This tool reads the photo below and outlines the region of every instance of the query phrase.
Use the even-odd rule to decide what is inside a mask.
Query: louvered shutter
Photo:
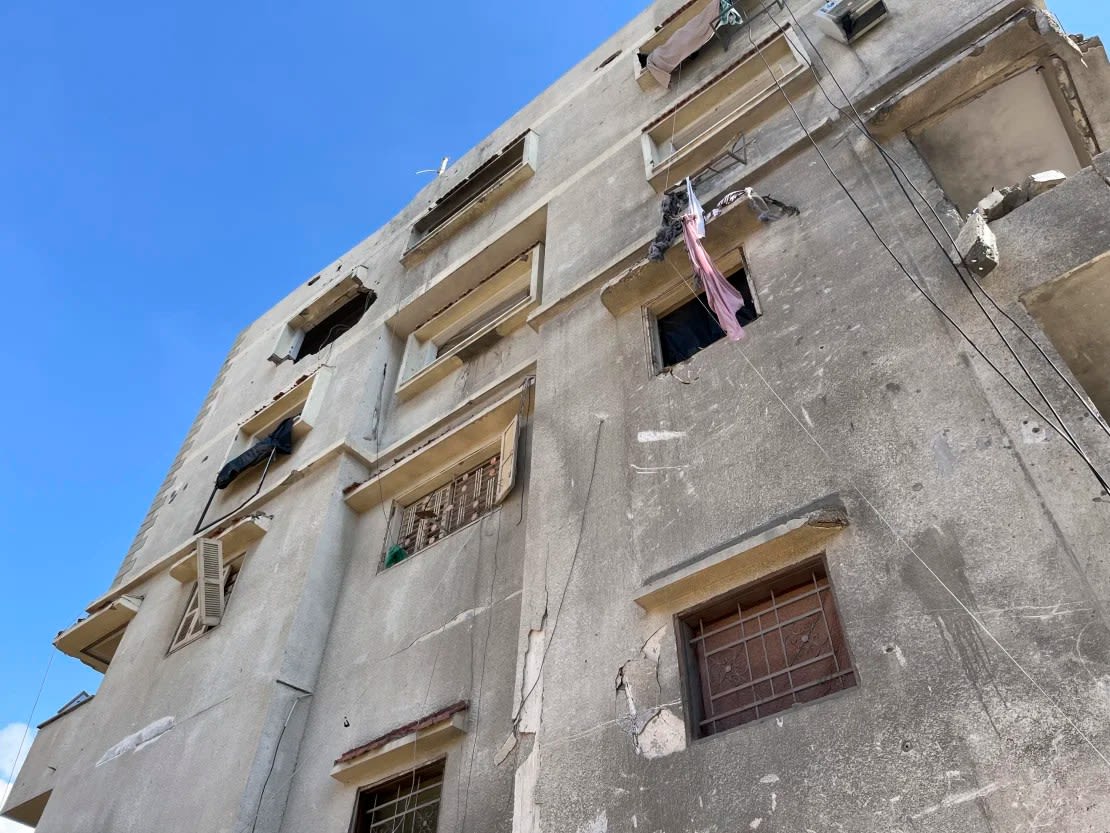
[[[218,625],[222,618],[224,599],[224,578],[222,542],[214,539],[201,539],[197,544],[198,605],[200,621],[206,626],[212,627]]]
[[[514,418],[502,435],[497,487],[495,503],[500,504],[506,499],[511,492],[515,484],[517,450],[520,421],[519,416]]]

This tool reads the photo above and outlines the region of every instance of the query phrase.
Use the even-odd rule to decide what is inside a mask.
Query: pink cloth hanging
[[[744,331],[737,319],[737,313],[745,304],[744,298],[724,277],[717,268],[697,235],[697,217],[692,214],[685,214],[682,219],[685,242],[695,273],[704,287],[709,306],[716,315],[719,323],[729,341],[739,341],[745,337]]]

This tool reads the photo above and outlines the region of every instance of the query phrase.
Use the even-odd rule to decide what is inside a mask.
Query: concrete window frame
[[[273,397],[271,401],[240,421],[221,465],[225,464],[271,433],[282,421],[290,417],[295,419],[293,434],[295,443],[301,441],[320,420],[327,397],[327,393],[334,375],[334,368],[320,367],[300,378],[289,387]],[[238,480],[228,488],[235,489]]]
[[[530,313],[541,304],[544,262],[544,244],[536,243],[406,335],[406,343],[395,393],[403,402],[411,399],[462,367],[468,359],[477,355],[499,340],[524,326]]]
[[[697,297],[692,288],[694,281],[692,273],[676,279],[661,292],[642,305],[641,310],[648,376],[655,377],[667,372],[670,368],[664,363],[658,320]],[[757,318],[764,314],[759,299],[759,294],[742,246],[736,246],[715,261],[719,269],[726,278],[743,269],[745,282],[750,293]]]
[[[473,171],[435,200],[412,225],[406,250],[401,257],[401,263],[407,267],[419,263],[430,251],[464,226],[472,222],[535,174],[538,163],[539,136],[529,129],[512,141],[496,154],[476,166]]]
[[[377,296],[369,286],[369,269],[361,265],[351,270],[342,278],[320,293],[299,312],[279,328],[275,343],[268,360],[276,365],[288,361],[296,362],[301,358],[300,351],[307,333],[334,313],[359,296],[369,296],[369,304],[373,303]]]
[[[711,738],[857,687],[860,679],[836,602],[836,594],[824,552],[688,610],[675,617],[689,739],[696,741]],[[710,667],[712,655],[724,656]],[[713,622],[707,632],[704,617]],[[713,701],[725,701],[718,710]]]
[[[779,94],[779,85],[785,89],[811,82],[810,59],[790,24],[784,26],[693,92],[655,118],[643,128],[641,138],[646,177],[657,192],[663,193],[669,185],[699,173],[714,162],[739,133],[753,134],[760,125],[786,105],[785,99]],[[769,72],[764,60],[771,65],[773,72]]]

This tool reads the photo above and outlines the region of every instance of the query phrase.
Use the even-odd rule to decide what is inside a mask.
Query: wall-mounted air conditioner
[[[816,16],[817,24],[824,33],[844,43],[851,43],[883,21],[890,14],[884,0],[830,0],[818,10]]]

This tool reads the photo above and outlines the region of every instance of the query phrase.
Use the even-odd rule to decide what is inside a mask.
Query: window
[[[448,233],[470,221],[521,182],[532,176],[535,170],[538,147],[538,137],[533,131],[529,131],[512,142],[498,154],[484,162],[468,176],[435,201],[432,205],[413,225],[408,247],[401,260],[407,265],[415,262],[431,248],[436,240],[445,238]]]
[[[502,338],[523,326],[529,313],[540,303],[543,266],[543,244],[537,244],[521,254],[408,334],[397,393],[402,400],[407,400],[449,375]]]
[[[395,552],[394,559],[408,557],[428,547],[454,532],[479,520],[496,509],[501,455],[496,454],[475,468],[459,476],[413,503],[399,509],[400,527],[397,544],[404,552],[403,556]],[[387,557],[386,566],[392,566],[391,559]]]
[[[369,308],[374,299],[374,295],[368,291],[357,295],[321,321],[304,334],[302,343],[293,362],[298,362],[307,357],[318,353],[324,348],[334,342],[358,323]]]
[[[364,266],[358,266],[341,279],[324,289],[295,316],[279,329],[278,336],[269,358],[275,365],[289,360],[297,362],[320,351],[337,340],[357,324],[377,298],[376,293],[368,287],[370,271]]]
[[[658,191],[689,176],[693,176],[718,160],[724,150],[746,145],[745,134],[750,138],[756,128],[786,104],[778,89],[780,84],[785,88],[808,75],[809,62],[787,25],[782,32],[774,35],[704,85],[659,116],[643,129],[642,140],[647,178]]]
[[[662,370],[687,360],[700,351],[724,338],[725,334],[715,315],[708,306],[707,296],[703,293],[689,300],[665,314],[657,316],[656,323],[658,329],[659,361]],[[745,270],[741,267],[726,277],[731,285],[741,292],[746,304],[737,312],[737,320],[744,326],[756,320],[759,316]]]
[[[362,790],[357,799],[352,833],[435,833],[438,827],[439,807],[442,793],[444,776],[444,762],[442,761],[409,773],[383,785]]]
[[[855,686],[857,682],[823,558],[761,583],[681,617],[679,632],[684,640],[692,734],[696,737],[707,737]]]
[[[188,603],[181,621],[169,649],[171,653],[194,641],[215,627],[215,625],[205,625],[202,620],[200,600],[200,582],[194,582],[191,589]],[[239,571],[239,564],[234,564],[223,567],[223,597],[225,610],[235,585]]]

